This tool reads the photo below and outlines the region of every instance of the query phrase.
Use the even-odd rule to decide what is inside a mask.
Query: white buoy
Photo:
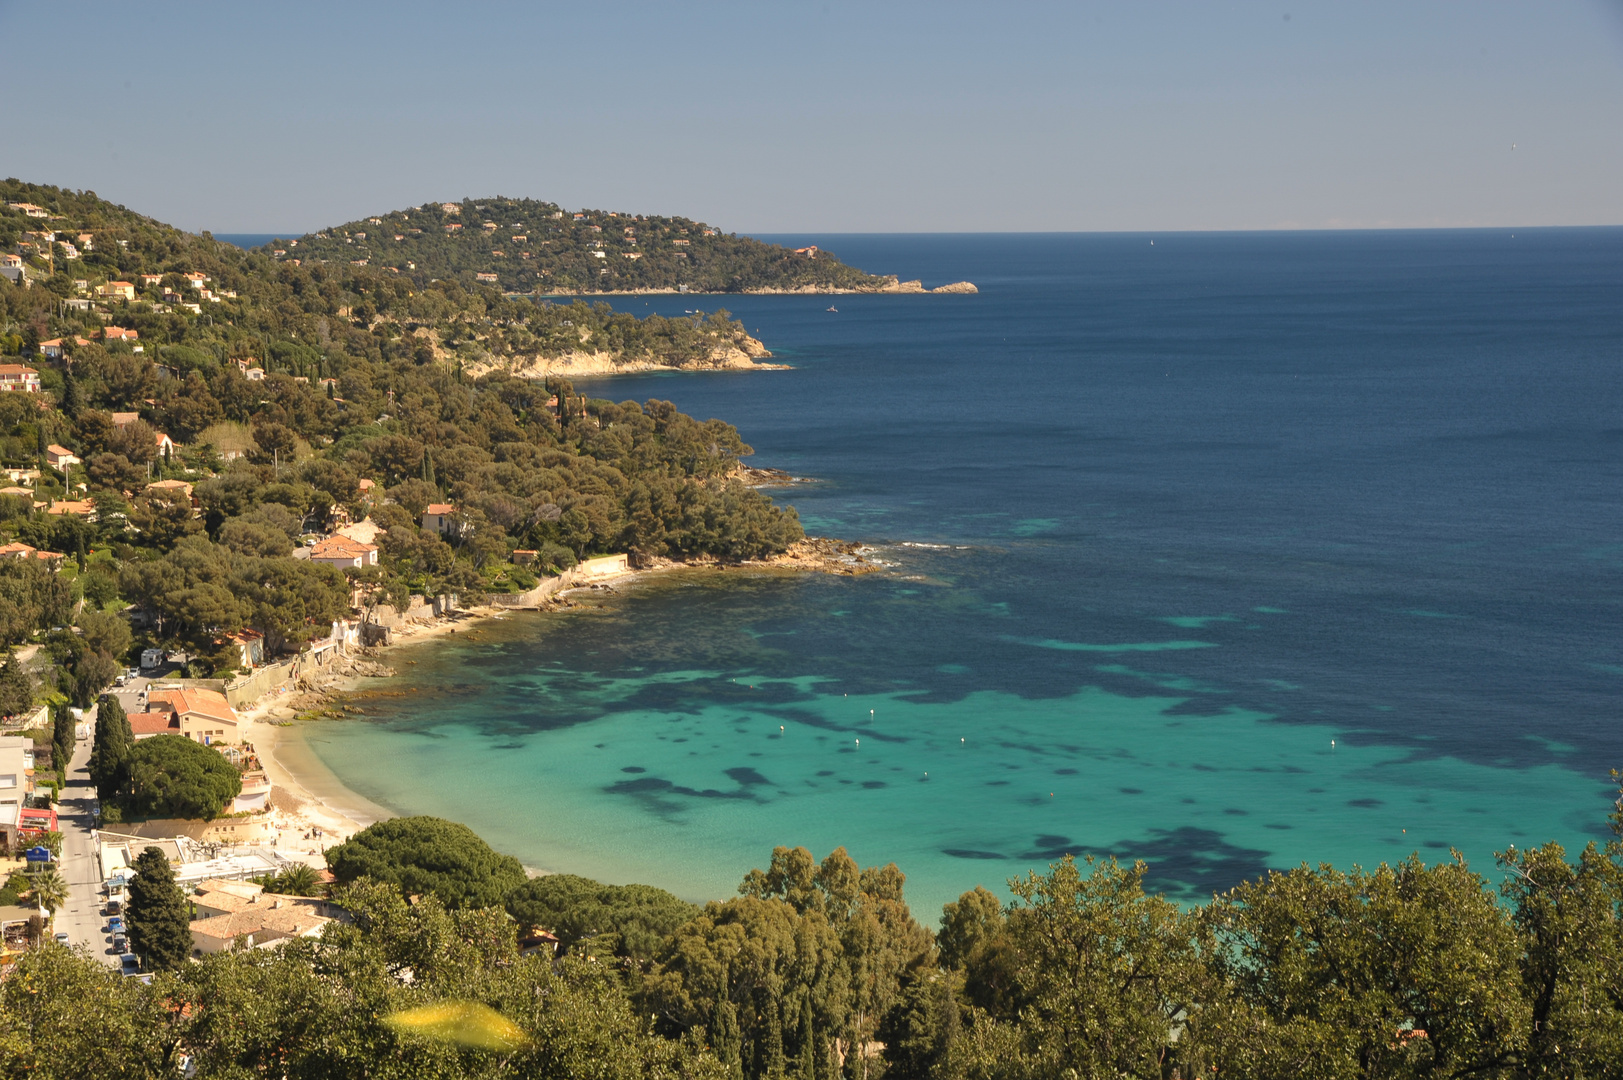
[[[1333,752],[1336,747],[1336,740],[1332,739],[1330,744]]]
[[[856,738],[858,739],[855,739],[855,745],[860,746],[860,738]]]

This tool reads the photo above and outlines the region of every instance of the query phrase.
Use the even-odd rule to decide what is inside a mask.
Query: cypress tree
[[[75,742],[74,733],[74,719],[68,703],[62,703],[53,708],[53,762],[59,774],[66,778]]]
[[[809,1001],[802,1001],[799,1038],[798,1073],[802,1080],[817,1080],[817,1063],[816,1044],[811,1005]]]
[[[134,863],[135,876],[128,886],[127,923],[131,948],[148,971],[178,971],[186,962],[192,952],[192,940],[189,926],[190,906],[176,883],[174,873],[167,859],[158,847],[147,847]]]
[[[81,395],[76,379],[72,373],[70,365],[64,375],[63,393],[60,404],[61,411],[70,419],[76,419],[82,407]]]
[[[437,486],[431,451],[425,447],[423,461],[422,479],[430,485]]]
[[[94,742],[89,763],[90,778],[97,791],[99,799],[106,805],[121,796],[128,779],[128,760],[135,741],[125,711],[116,699],[110,695],[104,695],[99,702]]]
[[[744,1075],[741,1056],[742,1044],[735,1005],[726,997],[719,997],[716,1003],[712,1020],[712,1031],[711,1042],[713,1051],[725,1069],[729,1080],[743,1080]]]

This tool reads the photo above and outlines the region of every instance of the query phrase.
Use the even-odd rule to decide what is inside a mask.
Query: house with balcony
[[[16,391],[38,393],[41,387],[39,373],[37,369],[17,364],[0,364],[0,391]]]

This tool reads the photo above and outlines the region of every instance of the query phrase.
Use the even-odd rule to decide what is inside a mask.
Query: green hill
[[[680,415],[669,403],[591,400],[564,381],[523,378],[561,357],[572,371],[748,364],[763,349],[723,312],[675,319],[617,314],[602,303],[551,304],[445,281],[425,285],[379,268],[315,262],[298,265],[173,228],[85,193],[7,180],[0,192],[0,373],[17,392],[0,393],[0,463],[15,471],[0,498],[0,545],[16,540],[64,560],[0,559],[0,650],[29,640],[50,646],[42,682],[86,706],[142,642],[185,650],[193,675],[231,671],[239,662],[225,635],[257,630],[272,652],[292,652],[362,606],[426,595],[522,592],[591,553],[736,559],[776,553],[802,537],[799,520],[735,478],[749,449],[729,424]],[[367,566],[304,557],[317,537],[368,515],[379,531]],[[143,615],[136,641],[86,623],[129,605]],[[435,529],[420,529],[428,506],[440,504]]]
[[[295,239],[279,240],[266,248],[279,261],[321,262],[384,268],[417,281],[454,280],[466,286],[489,284],[509,293],[561,294],[654,291],[685,291],[707,293],[924,291],[847,266],[832,254],[812,248],[795,251],[679,217],[642,216],[595,210],[568,212],[553,203],[500,197],[428,204],[352,222]]]

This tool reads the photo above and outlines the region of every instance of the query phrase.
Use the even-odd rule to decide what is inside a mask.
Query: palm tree
[[[316,870],[307,864],[297,863],[278,874],[272,881],[273,891],[286,895],[299,896],[315,896],[320,894],[321,888],[320,878]]]
[[[65,903],[68,898],[68,885],[58,870],[53,867],[30,875],[30,891],[36,905],[45,908],[53,913]]]

